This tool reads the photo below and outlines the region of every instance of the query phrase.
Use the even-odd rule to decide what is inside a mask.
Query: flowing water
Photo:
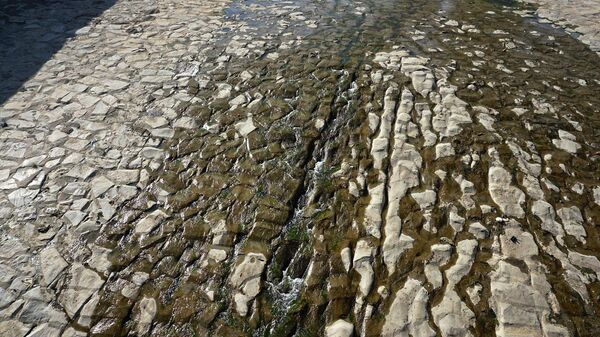
[[[90,331],[95,336],[155,335],[159,336],[333,336],[332,323],[340,319],[350,323],[356,336],[596,336],[600,329],[599,270],[595,270],[600,243],[596,226],[600,219],[600,151],[600,58],[564,31],[537,22],[512,1],[457,0],[371,1],[251,1],[232,1],[221,15],[226,16],[225,24],[213,32],[217,43],[200,51],[198,72],[187,90],[197,99],[177,109],[195,120],[199,128],[181,131],[161,145],[169,155],[151,174],[149,188],[120,210],[121,217],[103,228],[94,241],[111,250],[112,273],[101,292]],[[573,206],[582,217],[553,215]],[[590,256],[589,264],[575,262],[574,253]],[[141,284],[136,293],[127,293],[128,285]],[[522,301],[509,295],[522,293]]]

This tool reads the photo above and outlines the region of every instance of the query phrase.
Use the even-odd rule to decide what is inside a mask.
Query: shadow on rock
[[[85,27],[88,23],[114,4],[117,0],[0,0],[0,104],[2,104],[19,90],[27,80],[33,76],[63,45],[68,39],[73,37],[79,29]]]

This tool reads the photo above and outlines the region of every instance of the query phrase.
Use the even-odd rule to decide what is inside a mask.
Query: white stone
[[[464,218],[459,215],[458,215],[456,207],[453,206],[450,211],[449,214],[448,219],[448,223],[453,229],[455,233],[458,233],[462,231],[465,223],[465,218]]]
[[[26,325],[22,323],[17,320],[11,319],[0,321],[0,336],[7,337],[24,337],[31,328],[31,325]]]
[[[350,270],[352,262],[351,251],[352,250],[348,247],[346,247],[342,249],[340,253],[342,262],[345,270],[346,270],[347,273]]]
[[[464,302],[463,303],[454,289],[447,289],[441,302],[431,310],[435,324],[436,324],[441,332],[441,337],[453,337],[457,336],[466,337],[471,337],[472,335],[469,330],[469,327],[473,326],[475,322],[475,317],[473,313]]]
[[[444,265],[449,261],[452,254],[452,246],[448,244],[436,244],[431,246],[432,255],[428,262],[425,266],[424,272],[427,279],[432,285],[434,289],[438,289],[442,286],[443,276],[439,268]]]
[[[437,144],[435,148],[436,152],[436,159],[438,159],[455,155],[455,153],[454,149],[450,143],[439,143],[441,144]]]
[[[107,176],[108,180],[117,184],[124,184],[122,185],[130,184],[134,184],[138,182],[139,178],[139,170],[131,169],[117,169],[119,170],[108,171]]]
[[[362,296],[364,297],[368,296],[372,286],[374,277],[374,272],[371,263],[374,254],[374,250],[366,240],[361,239],[357,242],[354,254],[353,263],[354,268],[361,276],[359,284],[359,288]]]
[[[473,305],[477,306],[481,299],[481,293],[483,290],[483,288],[481,284],[477,283],[471,287],[467,288],[467,293]]]
[[[575,265],[581,268],[586,268],[591,270],[595,273],[597,278],[600,279],[600,260],[595,256],[588,255],[584,255],[579,253],[570,251],[568,254],[569,261]]]
[[[581,147],[581,145],[577,143],[575,135],[563,130],[559,130],[559,139],[553,139],[552,141],[555,146],[565,151],[573,154],[577,152]]]
[[[593,190],[593,194],[594,202],[598,205],[600,205],[600,187],[595,187]]]
[[[532,213],[538,217],[542,222],[541,226],[543,230],[549,232],[555,236],[561,244],[563,241],[564,233],[563,229],[558,222],[555,221],[555,217],[554,208],[548,203],[542,200],[536,200],[532,206]]]
[[[395,272],[396,264],[404,252],[412,248],[413,246],[414,239],[407,235],[395,232],[390,231],[388,237],[387,235],[382,248],[383,252],[383,258],[385,263],[388,270],[389,276]]]
[[[84,220],[87,215],[86,213],[79,211],[75,210],[72,210],[65,212],[64,217],[72,226],[77,226]]]
[[[411,193],[412,198],[415,199],[421,210],[425,210],[431,208],[435,203],[437,195],[435,191],[431,190],[426,190],[426,191],[415,193],[416,192]]]
[[[429,326],[428,303],[428,292],[422,285],[420,281],[408,278],[403,288],[398,290],[393,301],[384,323],[381,334],[382,337],[432,337],[436,336],[435,331]]]
[[[368,191],[370,198],[369,203],[366,208],[363,223],[367,233],[377,238],[381,238],[380,228],[382,221],[382,214],[384,203],[384,194],[385,184],[381,183],[377,185],[368,187]]]
[[[89,247],[92,252],[92,255],[88,261],[88,265],[97,271],[105,276],[108,276],[108,271],[111,265],[109,258],[109,253],[110,255],[111,250],[104,248],[94,244],[90,244]]]
[[[25,168],[19,168],[12,177],[16,182],[19,187],[24,187],[28,185],[36,176],[41,170],[37,168],[27,167]]]
[[[111,188],[115,184],[110,180],[108,179],[104,176],[96,176],[98,177],[94,177],[91,181],[91,188],[92,196],[97,198],[98,197],[102,196],[107,190]]]
[[[157,307],[155,299],[153,298],[144,297],[139,303],[139,312],[136,327],[136,331],[138,336],[142,336],[148,333],[150,329],[155,316],[157,311]]]
[[[96,292],[91,298],[83,307],[79,315],[78,324],[89,328],[92,321],[94,315],[94,311],[100,299],[100,297]]]
[[[252,119],[252,116],[249,116],[246,120],[242,121],[239,122],[235,124],[235,127],[238,133],[243,137],[245,137],[256,129]]]
[[[410,75],[414,89],[424,97],[428,97],[429,93],[432,91],[435,84],[435,78],[432,72],[428,69],[424,70],[419,70],[413,71]]]
[[[71,268],[69,272],[70,280],[66,289],[62,291],[59,297],[59,301],[63,306],[69,317],[73,318],[86,301],[90,298],[92,294],[96,292],[104,282],[100,276],[95,272],[86,268],[81,264],[76,263],[71,266]]]
[[[585,239],[587,235],[586,231],[583,225],[584,221],[581,213],[579,209],[575,205],[570,207],[564,207],[558,210],[557,213],[560,218],[566,232],[570,235],[575,237],[580,242],[584,243],[587,241]]]
[[[37,326],[27,334],[27,337],[59,337],[60,335],[60,330],[55,327],[52,326],[48,323],[44,323]]]
[[[53,246],[48,246],[40,252],[40,262],[44,284],[46,286],[51,284],[62,272],[68,265],[68,264],[60,254],[57,249]]]
[[[8,195],[8,199],[15,207],[19,207],[26,206],[30,205],[39,192],[39,190],[34,190],[22,188],[16,190],[12,192]]]
[[[221,262],[227,259],[227,253],[225,250],[221,249],[211,248],[208,253],[208,257],[212,259],[217,262]]]
[[[525,213],[521,206],[525,201],[525,194],[519,189],[511,184],[512,179],[510,173],[503,168],[498,166],[494,166],[489,169],[488,176],[489,193],[493,200],[504,214],[520,218],[524,217]]]
[[[135,233],[143,235],[149,233],[165,219],[168,217],[167,214],[160,210],[155,210],[137,223],[135,227]]]
[[[84,180],[86,179],[93,174],[96,170],[96,169],[91,167],[87,165],[76,165],[70,170],[65,174],[66,176],[80,179]]]
[[[252,300],[253,299],[249,296],[239,292],[234,295],[235,309],[240,316],[245,317],[248,313],[248,302]]]
[[[233,108],[240,105],[247,103],[247,99],[245,95],[244,94],[240,94],[233,99],[229,101],[229,105]]]
[[[487,228],[478,222],[469,225],[469,233],[473,234],[477,239],[482,240],[488,237],[489,236],[489,232]]]
[[[453,266],[446,270],[446,277],[448,281],[448,288],[452,288],[464,277],[468,274],[470,270],[475,258],[475,254],[478,247],[478,243],[477,240],[462,240],[457,244],[457,248],[458,258]]]
[[[249,253],[243,256],[243,260],[237,264],[237,265],[231,276],[230,283],[233,287],[238,289],[234,296],[236,304],[236,310],[242,317],[248,314],[248,302],[252,300],[260,291],[260,277],[266,265],[266,258],[263,254],[257,253]]]
[[[354,328],[353,324],[341,319],[339,319],[333,323],[325,328],[325,337],[349,337],[353,336]]]

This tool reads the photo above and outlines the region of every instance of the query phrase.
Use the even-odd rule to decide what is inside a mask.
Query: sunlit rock
[[[509,172],[503,168],[498,166],[492,166],[488,172],[488,182],[490,195],[494,201],[500,208],[503,213],[510,216],[521,218],[526,214],[521,206],[525,201],[525,195],[521,190],[514,186],[512,186],[512,178]]]
[[[385,322],[382,329],[381,336],[386,337],[406,337],[410,336],[417,337],[435,337],[435,331],[429,326],[428,301],[429,297],[427,291],[420,282],[409,277],[403,287],[396,293],[388,314],[386,315]]]

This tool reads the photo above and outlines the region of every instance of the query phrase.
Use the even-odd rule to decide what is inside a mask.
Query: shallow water
[[[544,169],[536,179],[549,179],[558,190],[543,185],[543,199],[555,207],[577,206],[583,214],[587,236],[585,244],[568,235],[559,250],[598,256],[600,241],[594,223],[600,223],[600,208],[594,201],[592,189],[599,184],[600,58],[562,30],[514,14],[517,4],[504,1],[233,1],[225,11],[226,25],[213,33],[220,38],[212,50],[205,50],[197,77],[206,83],[195,94],[199,101],[179,109],[204,127],[179,133],[163,145],[170,157],[152,174],[150,189],[125,208],[121,220],[102,230],[95,242],[114,250],[112,254],[113,273],[103,291],[91,332],[98,336],[132,336],[138,327],[141,298],[154,298],[157,308],[150,332],[155,336],[324,336],[324,328],[339,318],[353,323],[355,335],[380,336],[396,294],[410,278],[422,282],[427,292],[427,324],[436,336],[448,335],[434,319],[434,310],[448,294],[446,274],[442,288],[434,288],[423,272],[435,243],[455,244],[474,237],[468,225],[479,221],[490,234],[479,240],[473,263],[454,288],[473,315],[467,328],[473,336],[492,336],[498,333],[497,313],[491,308],[494,240],[506,230],[496,218],[505,216],[489,194],[488,169],[501,163],[511,176],[511,183],[525,192],[524,216],[515,216],[524,232],[532,233],[539,251],[531,260],[505,259],[527,273],[533,264],[541,268],[559,303],[560,312],[551,314],[552,322],[565,327],[572,336],[593,336],[600,328],[597,278],[586,285],[591,298],[586,302],[565,279],[560,261],[544,248],[557,238],[544,229],[530,209],[536,199],[524,185],[523,160],[543,163]],[[440,79],[446,78],[472,122],[458,123],[458,133],[435,130],[436,143],[449,143],[454,153],[436,160],[436,146],[425,146],[424,129],[416,108],[409,109],[405,141],[421,156],[416,182],[398,201],[401,232],[414,240],[398,259],[391,275],[382,254],[388,224],[382,219],[379,239],[364,227],[366,210],[373,199],[371,189],[382,181],[387,187],[395,168],[390,160],[397,140],[390,138],[380,170],[375,168],[371,148],[378,131],[369,129],[369,114],[382,116],[387,89],[397,83],[396,101],[405,88],[413,94],[412,104],[424,103],[432,110],[441,103],[434,95],[420,96],[409,76],[400,69],[400,60],[382,65],[376,61],[377,53],[405,50],[407,56],[419,57],[436,78],[432,93],[449,90]],[[353,267],[367,261],[374,275],[366,296],[360,295],[362,274],[353,268],[347,273],[339,253],[345,246],[354,252],[362,239],[374,252]],[[146,199],[157,200],[169,217],[141,237],[135,230],[136,224],[159,206],[141,207]],[[150,274],[136,297],[123,297],[121,279],[130,280],[136,272]],[[573,134],[581,148],[574,155],[556,148],[552,140],[559,138],[559,129]],[[424,211],[410,193],[436,190],[434,204]],[[473,207],[465,207],[458,175],[473,183]],[[262,254],[265,264],[249,272],[238,266]],[[481,302],[472,303],[466,290],[476,284],[482,285]],[[466,222],[461,230],[454,229],[448,217],[454,211]],[[236,293],[250,296],[245,312],[235,302]],[[526,160],[519,157],[508,146],[509,141],[531,156]],[[441,272],[447,272],[459,260],[455,251]],[[259,290],[253,297],[245,287],[258,278]],[[249,273],[250,278],[238,284],[232,281],[236,273]],[[389,210],[390,188],[384,197],[383,215]],[[242,131],[250,115],[253,130],[246,134]],[[365,182],[353,196],[349,184],[360,185],[359,179]],[[578,183],[585,187],[581,194],[571,188]],[[219,96],[215,93],[230,86],[230,93]],[[243,104],[236,106],[230,102],[239,96]],[[481,205],[491,205],[491,212],[483,212]],[[489,129],[481,121],[493,121]]]

